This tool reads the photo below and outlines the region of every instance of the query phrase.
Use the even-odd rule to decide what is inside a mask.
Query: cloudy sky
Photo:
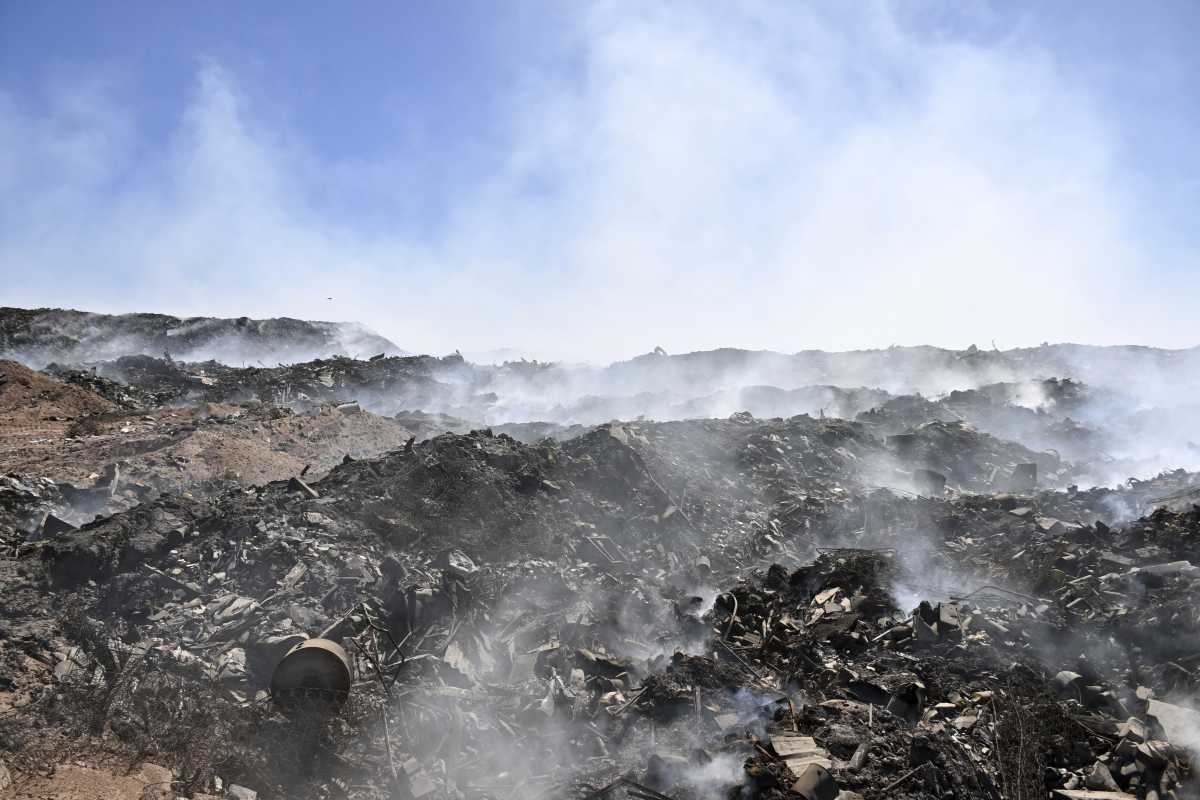
[[[0,304],[228,316],[277,316],[364,321],[408,350],[437,353],[511,347],[533,354],[612,359],[663,347],[672,352],[730,346],[795,351],[913,344],[1017,346],[1049,341],[1200,345],[1200,56],[1198,3],[830,2],[519,2],[193,3],[153,1],[85,4],[0,1]]]

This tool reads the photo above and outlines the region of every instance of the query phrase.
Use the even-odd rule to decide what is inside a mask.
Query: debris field
[[[935,397],[851,386],[785,390],[840,413],[690,415],[675,419],[488,418],[476,400],[502,383],[460,385],[456,404],[444,403],[446,374],[477,369],[458,356],[333,357],[267,368],[180,362],[133,351],[106,362],[0,367],[0,798],[294,798],[715,800],[719,798],[1177,800],[1200,797],[1200,475],[1176,467],[1097,483],[1097,466],[1114,467],[1109,429],[1070,417],[1099,392],[1075,374],[1032,373],[1008,382],[981,379]],[[1031,386],[1058,411],[1032,410],[1017,397]],[[21,346],[51,352],[27,324]],[[501,391],[484,405],[516,407]]]

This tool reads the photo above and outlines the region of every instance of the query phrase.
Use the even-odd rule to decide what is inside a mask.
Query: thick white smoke
[[[501,107],[506,138],[447,215],[416,235],[412,218],[369,228],[353,215],[334,215],[319,201],[331,188],[353,197],[357,175],[420,207],[410,169],[386,155],[368,164],[332,160],[262,107],[268,102],[219,61],[201,61],[194,87],[165,144],[146,135],[138,112],[97,68],[35,105],[0,88],[0,205],[0,259],[9,303],[213,315],[362,320],[409,351],[491,350],[499,346],[607,360],[663,346],[671,352],[725,346],[834,349],[925,342],[958,347],[997,340],[1002,347],[1058,340],[1192,344],[1187,297],[1196,296],[1195,273],[1178,270],[1171,282],[1146,282],[1145,269],[1178,259],[1134,230],[1137,183],[1117,157],[1118,126],[1085,83],[1010,19],[1009,33],[957,37],[950,25],[932,28],[889,4],[654,4],[588,4],[554,34],[571,43],[571,65],[528,64]]]

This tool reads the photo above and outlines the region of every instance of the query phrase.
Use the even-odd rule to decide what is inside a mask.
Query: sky
[[[1048,341],[1188,347],[1200,344],[1200,147],[1196,146],[1200,109],[1200,3],[1165,0],[1156,3],[888,2],[357,2],[352,4],[208,2],[34,3],[0,0],[0,305],[361,321],[412,352],[507,349],[537,357],[614,360],[662,347],[671,353],[731,346],[792,352],[914,345],[1015,347]]]

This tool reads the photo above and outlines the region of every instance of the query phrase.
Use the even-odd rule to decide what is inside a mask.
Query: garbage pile
[[[51,362],[94,362],[131,355],[169,356],[186,360],[218,358],[227,363],[252,362],[260,359],[296,361],[338,354],[363,355],[380,352],[399,353],[395,344],[357,324],[307,321],[285,318],[256,320],[245,317],[230,319],[203,317],[179,318],[167,315],[138,313],[111,315],[64,309],[28,309],[0,307],[0,357],[17,359],[38,367]]]
[[[1111,489],[1074,489],[1072,464],[954,423],[925,424],[897,443],[862,423],[802,416],[769,421],[738,413],[729,419],[607,424],[565,441],[525,442],[484,429],[408,442],[377,458],[346,458],[317,481],[304,476],[206,494],[163,494],[83,525],[34,536],[27,512],[70,508],[53,486],[10,480],[0,497],[8,547],[4,663],[20,665],[0,695],[1,758],[18,777],[100,753],[153,761],[168,771],[171,796],[370,798],[941,798],[1183,798],[1196,795],[1194,720],[1200,652],[1200,510],[1155,509],[1155,500],[1195,484],[1192,473],[1173,473]]]
[[[181,394],[171,389],[154,391],[143,387],[144,380],[135,384],[119,381],[104,377],[94,369],[78,369],[52,363],[43,370],[47,374],[52,375],[64,383],[80,387],[102,397],[121,409],[128,410],[139,410],[165,406],[180,399]]]
[[[356,403],[309,403],[303,409],[254,401],[238,404],[201,403],[160,405],[156,395],[85,372],[62,375],[63,381],[12,362],[0,362],[0,468],[5,472],[53,481],[68,497],[64,511],[85,522],[97,514],[126,510],[165,491],[207,495],[241,486],[256,485],[302,472],[312,480],[323,475],[346,455],[362,459],[401,446],[414,435],[402,422],[369,413]]]
[[[801,415],[859,420],[880,437],[903,435],[928,423],[961,424],[1037,453],[1049,452],[1075,465],[1078,479],[1101,485],[1178,466],[1200,468],[1200,407],[1192,400],[1200,386],[1190,365],[1199,350],[1178,353],[1150,350],[1064,353],[1063,348],[1047,347],[1013,353],[898,348],[868,353],[755,354],[725,350],[674,356],[659,353],[604,367],[519,361],[496,365],[471,363],[457,353],[445,357],[389,355],[386,349],[368,357],[326,356],[313,361],[280,363],[264,358],[236,361],[187,361],[177,354],[155,352],[86,361],[60,361],[45,368],[63,380],[91,390],[123,408],[157,408],[179,404],[260,402],[306,411],[318,405],[357,403],[362,409],[385,416],[433,415],[421,429],[429,434],[538,424],[556,438],[615,420],[721,418],[745,411],[760,419]],[[1120,372],[1100,368],[1107,362],[1145,380],[1117,381]],[[533,432],[512,428],[505,431],[531,442]]]
[[[217,361],[187,362],[145,355],[125,356],[109,361],[80,364],[52,363],[45,369],[74,384],[86,385],[105,395],[122,395],[114,384],[130,387],[127,393],[147,407],[199,402],[232,403],[256,401],[301,408],[323,403],[362,402],[383,413],[394,413],[401,408],[426,406],[432,398],[446,404],[455,393],[468,397],[467,391],[436,379],[457,380],[465,365],[460,355],[438,359],[428,356],[385,356],[381,354],[364,361],[341,356],[300,363],[233,367]]]
[[[962,422],[1003,439],[1019,442],[1037,451],[1053,450],[1069,460],[1088,462],[1113,460],[1106,448],[1112,447],[1112,437],[1096,424],[1083,421],[1071,415],[1087,414],[1090,403],[1105,401],[1104,394],[1070,379],[1053,379],[983,385],[977,389],[955,390],[935,400],[918,395],[901,395],[892,397],[857,415],[856,419],[872,424],[883,434],[898,434],[930,422]]]
[[[0,346],[38,346],[61,361],[42,372],[0,361],[0,794],[57,799],[55,780],[133,786],[131,798],[281,798],[754,800],[760,798],[1183,800],[1200,796],[1200,473],[1176,468],[1195,445],[1186,401],[1136,398],[1097,364],[1181,366],[1194,352],[1055,347],[1002,352],[907,347],[847,354],[653,353],[603,369],[522,361],[482,367],[460,357],[399,356],[390,344],[361,359],[335,355],[343,331],[291,320],[183,320],[0,310]],[[275,340],[319,358],[271,366],[261,362]],[[1134,463],[1139,477],[1118,483],[1096,479]],[[118,332],[155,345],[120,349]],[[1182,386],[1174,371],[1153,386]]]
[[[54,511],[63,509],[67,505],[58,486],[51,480],[34,476],[11,475],[0,475],[0,534],[4,535],[4,547],[16,548],[35,532],[39,535],[58,533],[54,528],[59,524],[51,519]]]

